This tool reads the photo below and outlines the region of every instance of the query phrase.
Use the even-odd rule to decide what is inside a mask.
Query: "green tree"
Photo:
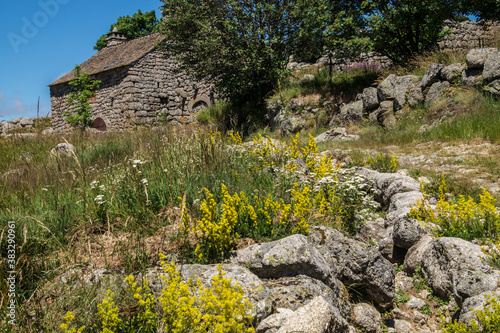
[[[167,36],[167,42],[163,48],[167,56],[173,56],[180,60],[180,69],[189,72],[197,79],[205,79],[211,81],[219,97],[230,100],[233,104],[238,105],[251,101],[255,104],[263,101],[266,95],[276,87],[279,81],[287,76],[286,66],[289,58],[296,46],[301,22],[301,8],[298,3],[284,0],[269,1],[263,0],[162,0],[164,17],[160,31]]]
[[[89,100],[96,95],[94,91],[98,88],[101,81],[97,80],[91,80],[89,73],[82,73],[80,65],[75,65],[75,78],[68,83],[72,86],[73,90],[66,101],[71,105],[76,106],[74,111],[67,110],[63,112],[63,116],[67,116],[65,120],[70,123],[73,127],[82,129],[91,126],[92,109]]]
[[[378,0],[367,4],[367,9],[369,13],[367,17],[369,31],[376,51],[388,57],[397,63],[404,63],[410,59],[416,53],[420,54],[434,46],[442,35],[442,31],[445,19],[452,19],[461,13],[461,0]]]
[[[477,17],[481,19],[490,19],[498,21],[500,18],[500,0],[483,0],[479,1],[475,0],[463,0],[463,6],[462,8],[464,12],[468,13]]]
[[[156,17],[155,10],[149,11],[151,12],[142,13],[140,9],[132,16],[123,16],[118,18],[116,22],[110,28],[109,33],[115,27],[121,32],[125,34],[128,39],[132,39],[146,35],[156,31],[158,26],[159,21]],[[93,49],[100,50],[107,45],[106,39],[108,34],[103,34],[97,41]]]
[[[303,7],[303,12],[304,18],[299,36],[299,42],[296,52],[299,58],[308,58],[317,56],[318,52],[324,55],[325,51],[329,59],[330,80],[332,76],[332,62],[334,58],[338,59],[354,58],[361,53],[371,49],[371,42],[364,30],[366,23],[364,14],[366,6],[362,0],[338,0],[334,1],[324,0],[309,0]]]

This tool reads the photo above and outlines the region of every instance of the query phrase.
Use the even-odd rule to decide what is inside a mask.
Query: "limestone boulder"
[[[413,108],[418,106],[422,104],[424,102],[424,98],[423,94],[422,89],[419,84],[415,84],[410,87],[410,89],[408,95],[408,105]]]
[[[485,306],[491,310],[492,310],[491,306],[488,306],[488,297],[490,300],[494,298],[500,301],[500,292],[494,292],[488,291],[475,296],[469,298],[465,300],[463,304],[460,312],[459,321],[468,325],[469,325],[472,320],[476,320],[477,322],[477,317],[475,311],[481,311],[485,310]]]
[[[225,278],[230,279],[233,285],[240,285],[247,299],[253,304],[253,315],[258,322],[268,316],[272,312],[273,302],[269,288],[265,286],[261,280],[247,268],[238,265],[226,264],[222,264],[221,267]],[[200,280],[205,287],[211,287],[211,281],[218,273],[218,265],[203,265],[196,264],[192,265],[183,265],[179,268],[182,279],[186,282],[190,280],[195,281]]]
[[[413,84],[417,82],[418,78],[419,77],[411,75],[403,76],[397,76],[394,74],[390,74],[377,88],[378,97],[380,101],[389,100],[394,100],[397,107],[403,106],[406,102],[408,92],[410,88]]]
[[[283,120],[280,126],[281,134],[281,135],[286,136],[300,132],[305,126],[306,122],[303,118],[296,116],[290,116]]]
[[[382,331],[380,324],[381,320],[381,316],[379,312],[372,306],[366,303],[358,303],[353,306],[351,316],[352,324],[363,332],[370,333],[381,333]]]
[[[15,125],[16,125],[21,121],[23,117],[18,117],[13,119],[9,122],[11,123]]]
[[[316,143],[330,141],[354,141],[359,139],[359,135],[352,134],[348,134],[346,128],[344,127],[337,127],[335,128],[327,131],[323,133],[322,133],[315,138]]]
[[[462,74],[462,84],[466,86],[481,86],[482,82],[482,70],[478,69],[466,69]]]
[[[309,238],[323,255],[331,267],[335,267],[338,272],[336,277],[346,285],[356,285],[365,290],[366,298],[382,309],[386,309],[392,306],[392,300],[394,296],[394,281],[395,271],[391,263],[383,257],[375,246],[359,241],[354,240],[348,237],[338,230],[324,226],[312,226],[310,230]]]
[[[433,239],[423,254],[422,261],[422,268],[424,273],[427,278],[432,289],[439,295],[445,297],[454,296],[457,303],[468,298],[489,290],[496,288],[499,278],[498,271],[494,271],[487,263],[488,256],[482,250],[480,246],[458,238],[446,237]]]
[[[351,311],[351,306],[349,302],[349,295],[347,290],[341,282],[335,279],[335,282],[327,286],[322,282],[316,279],[303,275],[299,275],[292,277],[285,277],[274,279],[264,280],[264,285],[268,287],[272,299],[275,307],[288,309],[294,311],[307,303],[316,297],[321,296],[330,304],[337,308],[344,318],[348,318]]]
[[[300,275],[305,275],[322,281],[330,285],[331,279],[335,277],[335,268],[330,265],[313,243],[306,236],[296,234],[270,243],[256,244],[235,252],[230,260],[233,263],[247,267],[258,276],[261,278],[269,278],[290,277]]]
[[[420,240],[409,249],[404,259],[404,264],[403,268],[406,274],[412,275],[418,267],[421,267],[423,262],[424,257],[423,256],[427,249],[430,245],[433,239],[430,235],[424,235]]]
[[[434,63],[429,66],[420,83],[420,88],[424,89],[430,86],[439,81],[441,75],[441,71],[445,66],[441,64],[435,63]]]
[[[342,120],[347,121],[359,121],[363,119],[363,111],[364,113],[363,105],[363,101],[357,101],[348,104],[342,107],[341,107],[339,116]]]
[[[380,105],[378,97],[377,88],[374,87],[364,88],[361,98],[363,102],[363,108],[366,110],[371,110],[375,109]]]
[[[482,72],[484,82],[487,83],[491,82],[497,79],[500,79],[500,52],[496,52],[489,55],[484,64],[483,74]]]
[[[30,117],[23,117],[19,122],[19,124],[23,127],[32,127],[34,124],[34,119]]]
[[[289,316],[284,323],[275,333],[288,333],[292,332],[313,333],[328,333],[332,332],[347,333],[349,332],[349,326],[347,321],[343,318],[338,310],[319,296],[314,299],[306,305],[296,310],[293,315]]]
[[[466,58],[467,68],[470,69],[483,69],[485,63],[489,56],[493,55],[498,52],[498,48],[482,48],[480,49],[475,49],[471,50],[467,53]]]
[[[398,193],[392,196],[387,213],[385,219],[387,224],[388,222],[392,223],[395,219],[406,216],[410,211],[412,206],[416,205],[418,200],[424,200],[424,198],[420,191],[412,191],[406,192]]]
[[[440,81],[433,83],[428,92],[425,99],[425,107],[429,107],[436,103],[441,97],[445,91],[449,88],[450,84],[448,81]]]
[[[458,64],[452,64],[441,69],[441,79],[449,82],[452,83],[462,78],[462,73],[466,68],[466,64],[460,63],[456,63]]]
[[[397,82],[397,77],[395,74],[391,74],[383,81],[379,84],[377,88],[378,98],[381,101],[390,100],[394,99],[394,87],[396,86]]]
[[[393,237],[394,245],[405,249],[409,249],[419,241],[425,235],[430,233],[429,227],[427,228],[417,220],[406,217],[398,217],[394,222],[393,233]]]
[[[495,96],[500,96],[500,80],[494,80],[494,81],[488,84],[487,86],[483,87],[483,90]]]
[[[70,157],[75,155],[76,153],[76,149],[72,144],[68,143],[59,143],[52,149],[50,153],[53,155],[62,155]]]
[[[276,313],[269,316],[259,323],[256,329],[256,333],[275,333],[280,327],[284,325],[284,324],[288,318],[294,315],[294,311],[284,308],[277,308]]]

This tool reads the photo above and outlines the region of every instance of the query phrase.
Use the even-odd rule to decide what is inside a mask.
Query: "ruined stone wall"
[[[92,78],[101,80],[100,86],[96,91],[96,95],[91,101],[94,119],[101,118],[105,122],[107,130],[115,131],[129,128],[139,125],[156,125],[160,118],[160,113],[164,113],[165,120],[186,123],[192,122],[199,106],[211,105],[213,98],[210,93],[208,84],[193,81],[184,73],[175,73],[178,63],[173,59],[165,59],[160,52],[155,51],[148,54],[132,65],[98,74]],[[51,97],[53,126],[57,133],[71,130],[70,126],[64,120],[63,111],[75,109],[67,103],[68,95],[71,91],[71,87],[66,83],[51,87]]]
[[[500,25],[498,22],[484,21],[475,22],[471,21],[458,22],[446,21],[445,24],[444,31],[449,33],[437,44],[438,50],[443,51],[447,50],[457,52],[461,52],[465,53],[469,50],[476,48],[492,47],[496,47],[500,46]]]

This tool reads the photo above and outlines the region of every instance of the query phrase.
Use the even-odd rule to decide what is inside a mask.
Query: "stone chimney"
[[[119,32],[117,28],[115,26],[112,31],[113,32],[107,33],[108,37],[106,38],[107,46],[108,47],[117,45],[127,40],[123,33]]]

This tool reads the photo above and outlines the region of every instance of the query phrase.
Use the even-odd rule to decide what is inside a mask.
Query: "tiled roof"
[[[106,47],[101,50],[86,61],[80,65],[83,72],[89,73],[91,75],[129,65],[135,62],[143,57],[152,50],[154,49],[157,44],[164,40],[164,36],[158,33],[154,33],[149,35],[133,39],[114,46]],[[50,86],[56,85],[69,82],[74,78],[74,70],[73,70],[55,81]]]

